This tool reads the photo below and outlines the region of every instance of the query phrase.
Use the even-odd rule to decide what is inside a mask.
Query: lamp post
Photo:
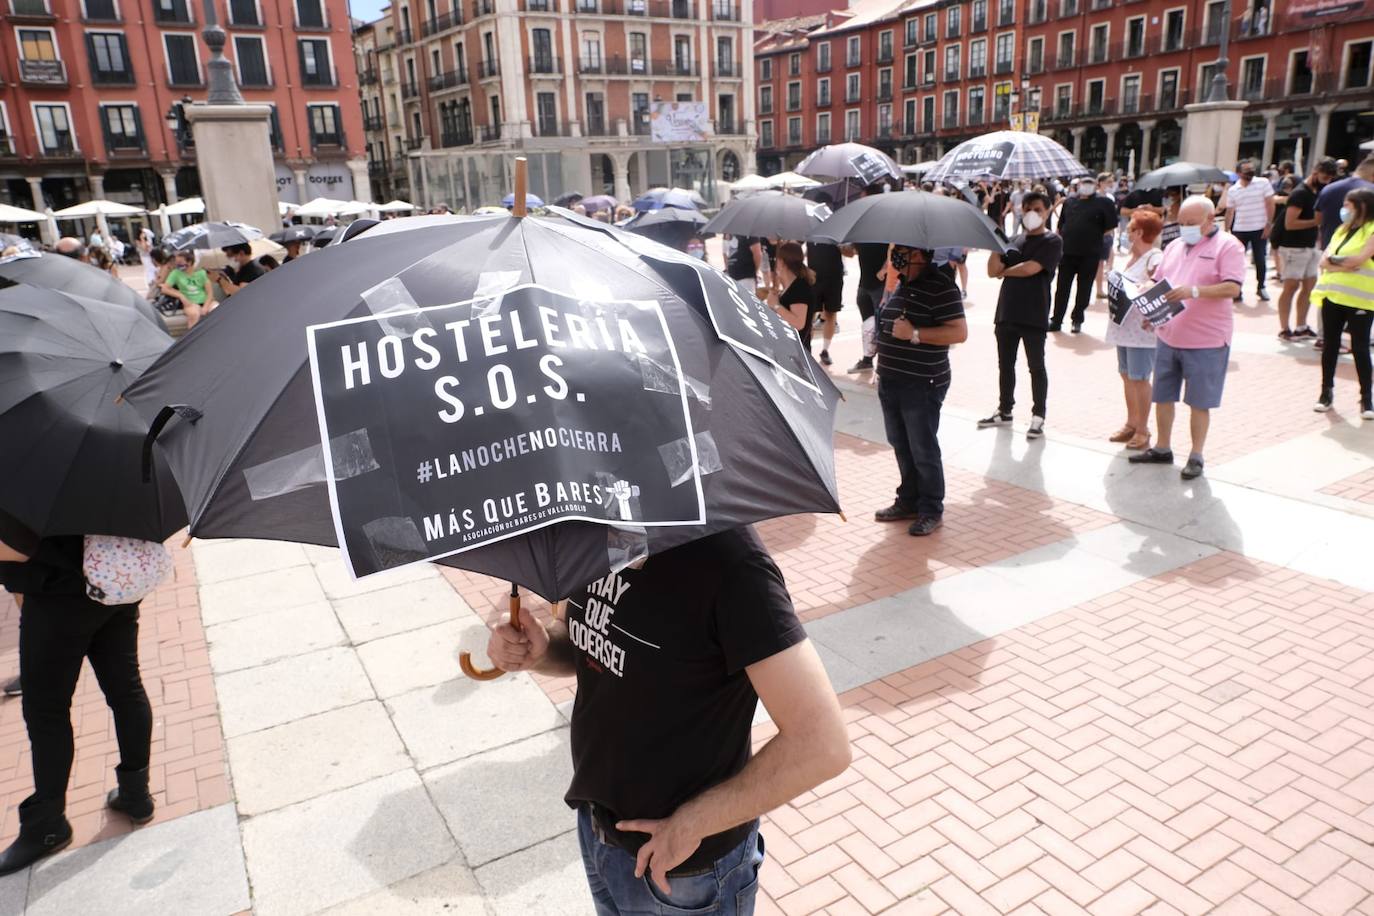
[[[191,96],[184,96],[181,100],[172,103],[164,116],[168,130],[173,136],[179,149],[185,149],[193,143],[193,136],[186,115],[186,106],[192,104]]]
[[[1229,65],[1228,55],[1229,35],[1231,20],[1231,7],[1230,0],[1223,0],[1220,16],[1221,26],[1217,67],[1206,100],[1208,102],[1223,102],[1229,100],[1229,88],[1226,72]]]
[[[211,105],[243,105],[244,101],[235,81],[232,64],[224,55],[223,50],[228,35],[218,23],[213,0],[203,0],[205,26],[202,35],[210,51],[210,57],[207,63],[207,103]]]

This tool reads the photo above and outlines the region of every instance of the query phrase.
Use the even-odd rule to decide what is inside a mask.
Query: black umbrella
[[[703,234],[703,229],[708,219],[698,211],[669,207],[657,210],[641,211],[620,226],[626,231],[640,235],[680,251],[690,239]]]
[[[17,283],[21,283],[132,308],[162,331],[167,331],[166,323],[151,302],[108,272],[73,258],[53,253],[22,253],[8,258],[0,259],[0,288]]]
[[[1209,184],[1230,181],[1224,171],[1212,165],[1182,161],[1178,161],[1171,164],[1144,174],[1134,184],[1135,189],[1148,190],[1199,184]]]
[[[920,248],[961,247],[1005,251],[1005,246],[992,222],[982,211],[960,199],[918,191],[903,191],[872,195],[851,203],[826,221],[811,236],[812,240],[836,243],[891,243]]]
[[[357,237],[379,225],[383,221],[373,218],[358,218],[349,223],[337,237],[337,242],[341,243]]]
[[[864,184],[856,178],[847,178],[806,189],[801,194],[806,199],[827,204],[834,212],[851,202],[861,199]]]
[[[124,394],[160,432],[157,449],[168,457],[190,510],[192,534],[202,537],[252,537],[334,545],[342,529],[355,574],[425,558],[517,582],[548,598],[557,598],[627,562],[718,531],[785,514],[838,511],[832,440],[837,391],[806,355],[794,333],[757,301],[698,260],[607,225],[559,211],[547,217],[482,216],[361,238],[259,279],[202,322]],[[461,501],[421,506],[404,501],[428,498],[432,486],[477,485],[495,513],[519,492],[537,498],[523,474],[560,454],[557,448],[517,454],[507,449],[562,443],[575,435],[578,444],[633,458],[633,473],[607,481],[602,519],[638,519],[638,501],[689,493],[698,478],[705,522],[657,525],[569,520],[536,529],[478,533],[475,549],[447,540],[451,523],[467,525]],[[565,325],[607,347],[592,364],[590,385],[564,388],[570,414],[550,422],[539,418],[546,402],[524,374],[507,375],[501,367],[553,355],[572,364],[576,349],[526,349],[513,337],[497,352],[495,338],[465,338],[465,357],[456,354],[455,330],[506,322],[517,298],[526,315],[520,335],[543,334],[545,316],[528,310],[544,304],[559,335],[568,311],[588,310]],[[337,419],[335,399],[341,350],[329,335],[354,333],[355,326],[374,348],[392,337],[412,356],[425,328],[441,333],[442,361],[428,369],[407,369],[395,384],[359,387],[358,416]],[[675,355],[626,347],[615,316],[644,314],[659,311]],[[476,400],[505,379],[517,386],[519,409],[504,412]],[[467,405],[457,426],[439,418],[438,391],[460,392]],[[691,434],[644,444],[636,431],[661,423],[682,424]],[[318,406],[307,343],[307,327],[314,329],[322,382]],[[607,442],[583,430],[617,430],[626,437],[623,453]],[[513,458],[492,466],[510,478],[487,476],[488,445]],[[584,499],[591,491],[574,488],[597,477],[576,474],[565,483]],[[369,522],[354,527],[351,507],[366,505]],[[197,419],[175,418],[168,405],[189,405]],[[341,527],[336,528],[327,476],[333,479]],[[543,292],[529,288],[501,293],[518,283],[541,283]],[[572,391],[586,392],[586,408],[575,407]],[[391,378],[378,362],[368,378]],[[479,292],[504,299],[464,302]],[[325,416],[328,436],[321,437],[317,405]],[[637,409],[646,397],[656,406],[648,414]],[[400,445],[415,442],[420,459]]]
[[[270,235],[268,239],[279,244],[286,244],[294,242],[310,242],[316,234],[315,228],[307,225],[292,225]]]
[[[240,244],[245,244],[264,236],[258,228],[237,222],[224,222],[216,221],[195,224],[176,231],[165,237],[162,246],[171,251],[182,251],[194,249],[213,250]]]
[[[312,241],[312,247],[317,248],[325,247],[333,242],[339,230],[338,226],[322,228],[314,234]]]
[[[813,178],[857,178],[867,185],[888,179],[902,180],[903,173],[895,161],[885,153],[872,147],[853,142],[846,142],[821,147],[810,154],[795,167],[794,172]]]
[[[729,203],[705,225],[708,231],[746,237],[762,237],[795,240],[807,239],[833,212],[826,204],[809,200],[803,197],[776,191],[766,191],[735,200]]]
[[[553,200],[552,205],[570,208],[583,199],[584,195],[579,192],[566,192]]]
[[[147,425],[132,409],[116,404],[117,394],[172,344],[171,338],[131,309],[22,283],[0,291],[0,443],[0,509],[41,536],[88,534],[116,535],[162,541],[187,523],[181,496],[163,458],[155,460],[149,484],[142,478],[142,450]]]

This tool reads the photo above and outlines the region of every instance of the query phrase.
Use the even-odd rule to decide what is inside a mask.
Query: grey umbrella
[[[795,240],[807,239],[831,214],[831,208],[824,203],[813,201],[799,196],[771,190],[735,200],[725,206],[705,227],[706,231],[730,234],[743,237],[762,237]]]
[[[213,221],[191,225],[172,233],[164,238],[163,246],[172,251],[181,251],[194,249],[205,250],[212,250],[235,245],[248,243],[264,236],[259,229],[242,223]]]
[[[280,244],[285,244],[293,242],[306,242],[312,240],[316,233],[315,227],[306,225],[292,225],[270,235],[269,239]]]
[[[1148,190],[1184,186],[1194,184],[1208,184],[1230,181],[1224,171],[1212,165],[1182,161],[1179,161],[1143,174],[1134,185],[1135,189]]]
[[[794,170],[799,174],[814,178],[829,178],[834,179],[857,178],[868,184],[890,178],[899,180],[904,178],[899,166],[891,157],[879,150],[862,144],[848,142],[824,146],[807,156]]]
[[[904,191],[869,196],[850,204],[823,223],[811,237],[815,241],[838,243],[891,243],[925,249],[959,247],[1005,251],[1006,247],[991,220],[980,210],[961,199],[917,191]]]
[[[109,273],[75,258],[53,253],[40,253],[29,251],[0,260],[0,289],[19,282],[95,300],[133,308],[162,331],[167,331],[165,322],[151,302],[119,279]]]

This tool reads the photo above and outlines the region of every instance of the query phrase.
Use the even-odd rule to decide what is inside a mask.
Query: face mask
[[[894,269],[900,271],[904,271],[908,266],[910,262],[910,255],[907,249],[894,247],[890,256],[890,261]]]
[[[1039,229],[1044,223],[1043,217],[1036,211],[1027,211],[1023,213],[1022,222],[1027,231],[1033,232]]]
[[[1079,196],[1086,198],[1094,195],[1096,191],[1095,185],[1088,184],[1086,185],[1080,185],[1078,189]]]
[[[1185,244],[1191,245],[1196,244],[1202,240],[1202,230],[1200,226],[1190,225],[1180,226],[1180,237],[1184,240]]]
[[[1353,211],[1348,206],[1341,206],[1339,213],[1340,222],[1345,223],[1350,222],[1353,216]]]

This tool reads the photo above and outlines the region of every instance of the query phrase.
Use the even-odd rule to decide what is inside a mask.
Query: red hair
[[[1160,216],[1154,212],[1136,208],[1132,215],[1128,228],[1134,227],[1140,230],[1143,240],[1148,243],[1153,243],[1161,234],[1163,227],[1163,222]]]

